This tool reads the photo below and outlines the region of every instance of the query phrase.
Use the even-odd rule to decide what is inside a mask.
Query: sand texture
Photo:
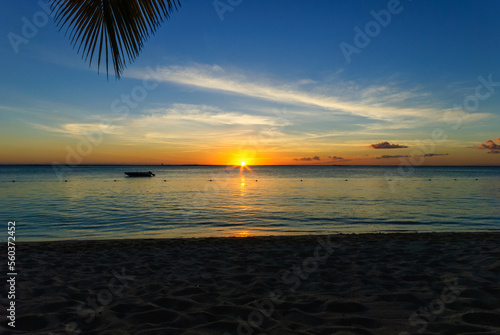
[[[500,334],[500,233],[426,233],[422,234],[375,234],[312,236],[92,241],[78,242],[69,241],[17,243],[16,329],[8,327],[6,322],[1,323],[0,332],[4,334],[216,334],[224,335],[243,334],[398,334]],[[3,293],[0,298],[4,321],[8,295]],[[6,263],[2,261],[2,273],[7,273]],[[7,250],[4,242],[1,250]]]

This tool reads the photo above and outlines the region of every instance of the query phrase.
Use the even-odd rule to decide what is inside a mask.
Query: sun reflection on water
[[[246,190],[245,185],[246,187],[245,178],[243,177],[241,177],[240,184],[240,196],[245,196]]]
[[[243,238],[255,236],[248,230],[244,230],[242,231],[236,232],[234,235],[234,237],[238,237]]]

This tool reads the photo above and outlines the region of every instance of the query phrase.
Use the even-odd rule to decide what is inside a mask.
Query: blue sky
[[[182,6],[146,43],[137,60],[128,66],[120,80],[88,66],[71,46],[67,37],[52,22],[37,1],[1,2],[2,19],[0,101],[1,138],[0,163],[95,163],[236,164],[240,159],[255,164],[473,164],[500,165],[500,69],[498,63],[500,44],[498,15],[500,7],[499,1],[313,1],[181,1]],[[22,35],[26,20],[39,26],[27,36]],[[340,45],[349,45],[358,50],[347,58]],[[26,39],[13,47],[13,34]],[[396,145],[392,147],[371,145],[385,142]],[[373,13],[385,20],[383,26],[375,19]],[[356,37],[360,29],[366,37]]]

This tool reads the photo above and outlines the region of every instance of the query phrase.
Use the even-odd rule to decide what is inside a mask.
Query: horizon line
[[[159,166],[157,167],[166,166],[212,166],[214,167],[219,166],[223,167],[234,166],[240,166],[236,164],[97,164],[78,164],[74,165],[64,164],[32,163],[0,163],[0,166],[62,166],[69,167],[88,166],[86,167],[95,166]],[[343,164],[248,164],[248,166],[292,166],[315,167],[327,166],[346,167],[394,167],[403,166],[399,164],[375,165]],[[500,167],[500,165],[403,165],[406,166],[411,166],[415,168],[422,167]]]

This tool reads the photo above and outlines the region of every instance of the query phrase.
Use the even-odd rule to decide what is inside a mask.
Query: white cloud
[[[145,110],[145,114],[151,114],[143,117],[140,122],[150,122],[154,124],[158,122],[185,121],[200,123],[214,126],[225,125],[244,125],[248,126],[259,125],[279,125],[281,126],[291,124],[285,120],[272,116],[254,115],[231,111],[225,111],[212,106],[184,104],[175,104],[171,107]]]
[[[442,115],[444,120],[452,124],[471,123],[491,119],[497,117],[497,115],[490,113],[469,113],[462,109],[458,108],[454,108],[445,111]]]
[[[126,119],[113,121],[113,125],[101,125],[98,119],[109,119],[109,115],[90,115],[80,122],[72,120],[58,126],[32,125],[37,128],[53,133],[72,136],[81,136],[95,131],[115,135],[106,139],[110,142],[123,144],[138,143],[149,143],[200,146],[234,145],[256,136],[265,139],[265,146],[273,145],[282,148],[295,148],[299,146],[328,146],[335,142],[336,146],[357,146],[350,138],[384,138],[388,131],[405,130],[447,122],[445,115],[452,121],[461,116],[461,122],[474,122],[491,118],[493,114],[479,113],[465,115],[457,109],[438,109],[431,104],[422,107],[416,101],[429,94],[415,90],[402,90],[392,82],[377,86],[361,86],[352,82],[339,82],[330,87],[309,79],[302,79],[286,84],[253,78],[237,73],[231,73],[219,66],[170,66],[157,68],[156,74],[159,81],[227,94],[236,94],[260,100],[255,103],[246,103],[235,108],[197,104],[176,103],[168,105],[150,105],[140,111],[140,115],[129,115]],[[128,72],[129,76],[141,79],[147,77],[147,73],[136,70]]]
[[[56,133],[73,136],[78,136],[90,134],[96,132],[100,132],[104,134],[121,134],[123,131],[123,127],[114,125],[109,125],[97,123],[93,124],[85,123],[69,123],[61,125],[59,128],[39,124],[31,123],[35,128],[49,132]]]
[[[192,66],[175,66],[158,67],[155,71],[155,76],[158,81],[196,87],[205,90],[213,90],[287,104],[302,106],[317,107],[331,111],[341,111],[348,114],[355,115],[377,120],[390,121],[403,116],[418,118],[429,118],[435,116],[436,109],[429,107],[413,108],[392,106],[388,105],[417,96],[417,92],[398,92],[393,89],[371,87],[359,93],[359,97],[355,97],[356,92],[352,92],[348,99],[323,90],[321,94],[298,89],[297,85],[275,84],[268,82],[261,82],[257,80],[251,80],[241,74],[229,73],[219,66],[196,65]],[[151,73],[135,70],[128,73],[130,77],[141,79],[147,77]],[[373,98],[377,98],[378,104],[374,104]],[[298,83],[306,81],[303,79]],[[318,88],[316,92],[322,90]]]

